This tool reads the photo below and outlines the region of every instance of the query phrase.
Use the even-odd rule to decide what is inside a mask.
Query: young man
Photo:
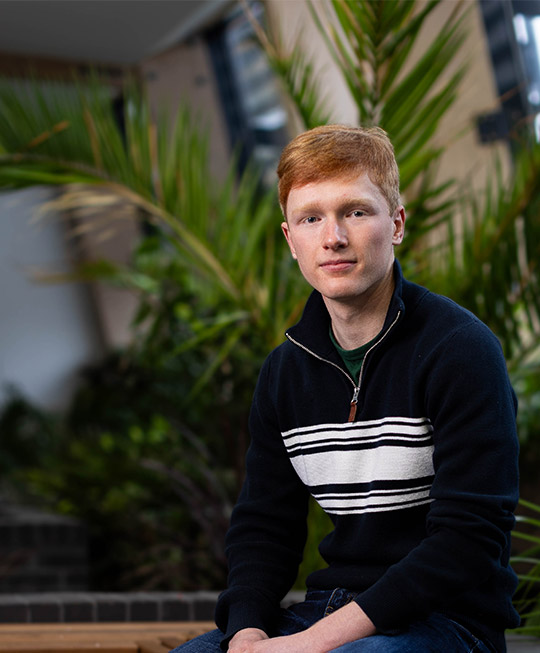
[[[262,369],[252,406],[246,480],[232,518],[226,544],[230,569],[229,586],[217,602],[216,619],[219,629],[181,647],[182,652],[288,653],[504,652],[504,629],[519,623],[511,602],[516,579],[508,564],[513,513],[517,498],[517,439],[515,429],[516,403],[497,338],[477,318],[448,299],[404,280],[393,249],[403,241],[405,219],[393,149],[383,130],[330,125],[302,133],[285,148],[278,167],[280,201],[285,218],[281,228],[302,273],[314,289],[299,323],[288,331],[286,341],[270,354]],[[294,582],[305,542],[307,502],[311,493],[333,520],[334,530],[319,547],[328,567],[309,576],[306,601],[283,612],[278,604]]]

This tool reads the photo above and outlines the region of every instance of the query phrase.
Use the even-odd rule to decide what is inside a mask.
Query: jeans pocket
[[[332,593],[329,599],[324,612],[324,616],[327,616],[336,610],[352,602],[358,596],[359,592],[351,591],[346,589],[340,588],[336,588]]]

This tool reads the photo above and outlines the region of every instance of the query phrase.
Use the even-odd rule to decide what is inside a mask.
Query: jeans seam
[[[331,604],[331,603],[339,588],[335,588],[337,589],[334,589],[329,599],[328,600],[323,616],[325,617],[332,613],[335,609]]]
[[[337,608],[330,604],[338,591],[345,591],[346,593],[344,599],[345,599],[339,606],[339,608],[344,606],[354,601],[358,593],[344,590],[341,588],[337,588],[333,590],[333,591],[327,603],[323,616],[325,617],[334,612]]]

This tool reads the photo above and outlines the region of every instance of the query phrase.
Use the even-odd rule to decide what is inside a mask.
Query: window
[[[513,127],[529,123],[534,127],[536,137],[540,142],[540,0],[481,0],[480,4],[493,65],[499,95],[501,99],[502,110],[500,114],[490,117],[492,137],[505,137]]]
[[[222,104],[227,123],[231,147],[238,152],[240,169],[244,169],[249,161],[260,167],[264,184],[270,184],[274,181],[276,165],[283,147],[288,141],[286,111],[282,105],[278,83],[256,38],[251,25],[241,9],[238,7],[216,27],[207,33],[206,37],[215,71]],[[251,7],[258,21],[264,19],[262,3],[252,2]]]

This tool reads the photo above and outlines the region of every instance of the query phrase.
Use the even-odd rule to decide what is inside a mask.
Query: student
[[[299,135],[284,149],[278,168],[280,202],[285,219],[281,228],[305,279],[314,288],[299,323],[287,332],[287,340],[270,354],[261,371],[250,414],[251,445],[247,455],[245,483],[232,517],[226,543],[230,571],[228,589],[220,596],[215,614],[219,629],[181,646],[182,653],[229,651],[233,653],[398,653],[505,652],[504,629],[519,624],[511,599],[517,580],[509,566],[510,538],[518,490],[516,404],[499,343],[490,330],[473,315],[450,300],[405,280],[393,253],[404,237],[405,213],[399,194],[399,176],[392,146],[383,130],[332,125],[319,127]],[[334,529],[319,546],[328,567],[308,576],[306,601],[281,611],[279,604],[294,582],[305,542],[307,505],[310,493],[331,517]]]

